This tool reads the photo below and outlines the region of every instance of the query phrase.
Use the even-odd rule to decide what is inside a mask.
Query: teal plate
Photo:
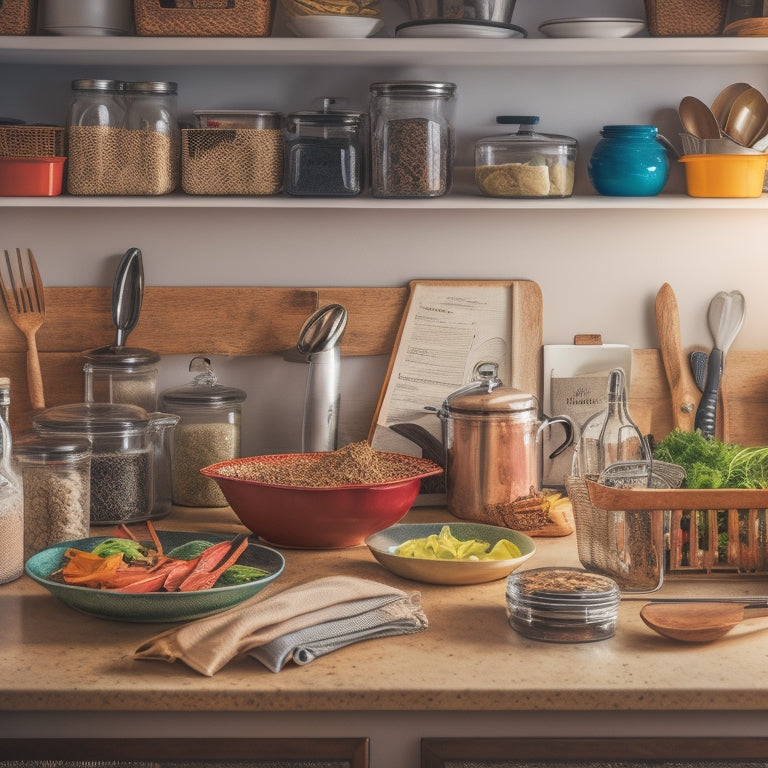
[[[57,598],[72,608],[100,618],[131,622],[154,623],[187,621],[211,615],[228,609],[255,595],[282,574],[285,564],[283,556],[275,550],[261,545],[250,543],[237,562],[241,564],[260,568],[269,572],[270,576],[240,585],[219,587],[191,592],[156,592],[140,594],[130,594],[66,584],[50,580],[49,575],[61,567],[64,553],[69,547],[90,551],[109,536],[103,536],[67,541],[39,552],[28,559],[25,568],[27,574]],[[213,543],[232,540],[233,536],[223,536],[219,534],[157,531],[165,552],[193,540],[204,540]]]

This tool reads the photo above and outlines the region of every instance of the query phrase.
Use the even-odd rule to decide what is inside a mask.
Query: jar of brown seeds
[[[396,197],[413,198],[442,196],[450,192],[453,178],[454,136],[452,118],[456,95],[456,84],[439,82],[400,81],[373,83],[370,87],[371,150],[372,193],[375,197]]]

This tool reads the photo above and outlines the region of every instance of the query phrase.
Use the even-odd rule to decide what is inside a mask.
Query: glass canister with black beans
[[[332,109],[335,99],[323,99],[323,109],[316,111],[301,111],[288,114],[285,123],[285,167],[284,190],[286,194],[294,196],[355,196],[364,191],[366,180],[367,152],[366,129],[367,115],[361,112],[337,110]]]
[[[397,81],[373,83],[370,88],[372,194],[376,197],[402,197],[413,198],[442,196],[451,191],[453,173],[454,135],[452,120],[456,96],[456,84],[442,82]]]

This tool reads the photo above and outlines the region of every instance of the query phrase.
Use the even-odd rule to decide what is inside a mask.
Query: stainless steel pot
[[[541,473],[541,442],[538,437],[544,426],[554,423],[563,423],[567,436],[549,457],[553,459],[572,444],[577,429],[568,416],[540,417],[538,402],[535,396],[510,387],[504,387],[495,374],[471,383],[447,397],[438,413],[442,423],[446,462],[447,502],[448,510],[457,517],[485,522],[499,518],[488,510],[506,504],[539,489]]]

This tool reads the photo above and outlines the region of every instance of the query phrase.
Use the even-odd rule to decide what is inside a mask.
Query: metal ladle
[[[346,328],[348,314],[345,308],[338,304],[330,304],[318,310],[307,319],[301,328],[296,349],[310,365],[306,390],[302,434],[302,452],[331,451],[336,449],[340,403],[340,354],[339,343]]]

